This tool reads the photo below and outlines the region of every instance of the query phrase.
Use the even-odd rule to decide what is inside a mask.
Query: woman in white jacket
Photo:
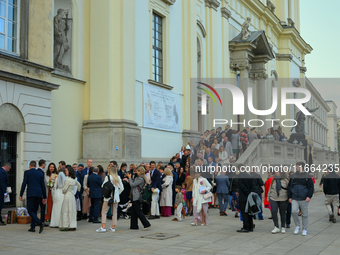
[[[195,172],[195,178],[193,181],[192,195],[193,199],[193,211],[194,215],[192,224],[190,225],[197,226],[200,222],[202,226],[207,225],[209,225],[208,210],[208,203],[210,202],[211,198],[207,199],[204,199],[204,195],[210,192],[212,188],[211,184],[210,184],[206,178],[202,177],[201,176],[199,172]]]
[[[103,186],[106,182],[111,181],[114,186],[115,189],[114,194],[112,192],[111,197],[113,200],[113,204],[111,205],[112,213],[112,224],[111,228],[108,229],[108,231],[113,232],[115,232],[115,227],[117,224],[117,212],[118,204],[120,201],[120,194],[123,192],[124,188],[122,181],[117,172],[117,169],[113,166],[111,166],[108,170],[108,175],[106,176],[102,185]],[[111,199],[109,198],[104,198],[104,200],[102,210],[102,227],[97,230],[96,231],[100,233],[105,232],[106,232],[106,216],[108,211],[110,207],[107,202]]]
[[[165,176],[163,180],[162,181],[162,189],[160,202],[161,214],[162,216],[167,217],[171,216],[171,208],[173,205],[172,201],[173,195],[173,188],[172,190],[173,182],[173,175],[170,169],[169,168],[165,168],[164,173]]]

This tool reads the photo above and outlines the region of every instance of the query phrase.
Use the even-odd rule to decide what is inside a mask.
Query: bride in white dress
[[[81,186],[79,182],[77,181],[75,172],[71,166],[67,165],[65,169],[65,174],[67,177],[64,186],[62,190],[63,194],[65,194],[61,210],[59,227],[61,231],[76,230],[77,224],[77,210],[76,206],[75,193],[80,190]]]
[[[59,227],[60,223],[60,218],[61,210],[64,198],[64,193],[63,195],[62,189],[63,189],[66,177],[64,173],[64,169],[60,169],[62,170],[59,170],[58,177],[56,178],[54,186],[52,191],[53,203],[52,211],[51,216],[50,227],[55,227],[55,228]]]

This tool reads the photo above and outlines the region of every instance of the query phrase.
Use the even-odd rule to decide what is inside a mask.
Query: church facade
[[[305,41],[300,33],[299,0],[257,0],[253,1],[231,0],[49,0],[40,1],[14,0],[4,1],[6,12],[0,11],[0,18],[4,25],[0,30],[0,116],[1,162],[10,161],[13,167],[9,174],[12,190],[18,190],[29,161],[43,159],[56,163],[63,159],[68,163],[82,162],[91,157],[95,164],[107,164],[111,159],[129,163],[151,160],[166,160],[189,141],[196,142],[201,132],[213,128],[213,119],[222,116],[236,122],[245,119],[259,119],[263,118],[247,112],[244,116],[235,116],[232,112],[232,95],[227,91],[219,91],[224,107],[216,107],[208,96],[208,115],[201,115],[202,94],[193,84],[198,80],[215,83],[216,79],[226,79],[244,92],[249,87],[253,88],[253,102],[256,109],[267,109],[272,104],[272,88],[295,87],[305,88],[311,91],[312,99],[307,103],[308,109],[319,108],[306,121],[305,127],[306,133],[313,145],[321,149],[332,145],[331,150],[337,147],[330,138],[327,116],[336,106],[328,105],[306,77],[305,55],[312,53],[312,47]],[[280,104],[273,116],[277,128],[283,119],[295,119],[298,109],[287,106],[287,116],[280,116]],[[251,34],[247,39],[242,39],[241,31],[246,25]],[[291,129],[282,126],[282,131],[289,137]],[[18,198],[13,192],[11,200],[16,202]],[[270,127],[266,125],[260,128],[264,132]],[[334,115],[332,126],[337,119]],[[297,98],[303,95],[293,94]]]

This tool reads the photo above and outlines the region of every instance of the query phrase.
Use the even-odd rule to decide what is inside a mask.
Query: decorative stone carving
[[[218,10],[216,9],[220,6],[220,2],[217,0],[205,0],[205,6],[211,8],[212,8],[216,11]]]
[[[177,1],[175,0],[161,0],[164,2],[170,5],[172,5]]]
[[[251,65],[247,62],[231,62],[230,64],[230,68],[233,70],[238,71],[245,70],[249,70],[251,69]]]
[[[292,84],[294,87],[300,87],[301,85],[300,80],[298,78],[294,78],[296,79],[293,79]]]
[[[288,27],[289,26],[294,27],[295,26],[295,22],[290,18],[287,18]]]
[[[278,75],[276,71],[277,70],[271,70],[271,76],[274,76],[275,77],[275,81],[278,81]]]
[[[258,80],[262,79],[266,80],[268,77],[268,76],[265,71],[263,72],[250,72],[249,74],[249,78],[253,80]]]
[[[250,16],[249,18],[248,16],[242,26],[241,37],[242,35],[241,39],[244,40],[245,40],[251,36],[251,31],[249,29],[250,24],[251,20]]]
[[[269,0],[267,0],[267,7],[274,13],[276,8],[274,4]]]
[[[69,66],[63,63],[63,58],[67,51],[70,50],[70,45],[67,34],[70,28],[70,24],[69,23],[72,19],[67,16],[69,16],[69,12],[64,10],[65,9],[58,9],[57,14],[54,18],[54,66],[55,68],[63,70],[67,72],[71,72],[71,70]]]
[[[296,115],[296,117],[295,119],[297,123],[297,125],[291,129],[291,132],[294,128],[295,132],[296,133],[305,135],[305,123],[306,117],[304,113],[300,110]],[[312,109],[310,109],[303,104],[307,110],[311,113],[314,112],[319,109],[319,107]]]
[[[276,59],[279,61],[292,61],[293,57],[291,54],[276,54]]]
[[[300,67],[300,73],[306,73],[307,69],[306,67]]]
[[[231,16],[231,11],[226,8],[227,7],[222,7],[221,9],[221,13],[222,17],[226,18],[228,21]]]

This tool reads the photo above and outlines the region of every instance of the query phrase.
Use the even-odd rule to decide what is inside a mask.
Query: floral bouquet
[[[52,188],[53,188],[55,180],[56,179],[51,179],[49,182],[48,180],[47,187]]]

